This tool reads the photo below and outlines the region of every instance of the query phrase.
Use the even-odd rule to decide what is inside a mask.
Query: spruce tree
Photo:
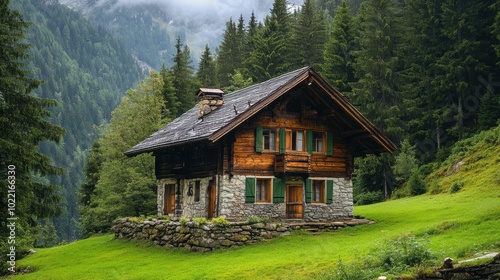
[[[454,121],[450,121],[448,132],[450,136],[461,138],[465,136],[465,123],[470,117],[474,117],[477,113],[478,106],[472,105],[472,102],[479,101],[475,95],[475,88],[479,83],[478,76],[486,77],[491,73],[495,65],[491,58],[496,56],[492,47],[492,36],[489,28],[493,25],[495,14],[491,7],[496,1],[492,0],[486,1],[444,0],[441,6],[442,12],[440,17],[443,27],[440,31],[444,39],[447,49],[436,62],[436,81],[440,91],[447,94],[447,99],[442,106],[453,108],[453,117]]]
[[[398,76],[401,69],[399,53],[401,30],[400,8],[395,0],[368,0],[362,4],[359,16],[361,29],[360,36],[360,50],[355,52],[356,63],[354,65],[358,81],[351,84],[353,91],[351,97],[355,105],[359,105],[362,112],[380,128],[395,140],[401,132],[401,126],[399,122],[401,97],[398,86],[399,85]]]
[[[333,19],[331,33],[328,41],[325,46],[324,53],[324,62],[322,66],[322,74],[332,85],[336,87],[342,92],[350,92],[351,90],[350,84],[356,81],[353,68],[354,60],[352,53],[355,49],[356,44],[355,41],[354,24],[349,7],[346,0],[343,0],[341,5],[336,9],[335,16]]]
[[[287,72],[291,69],[293,59],[291,53],[290,43],[291,29],[291,19],[286,6],[286,0],[275,0],[271,10],[271,14],[266,17],[264,21],[264,27],[256,33],[254,40],[254,48],[250,55],[248,62],[250,67],[250,74],[254,82],[260,82]]]
[[[30,227],[34,227],[39,219],[60,215],[60,208],[59,203],[61,199],[57,192],[60,187],[49,184],[47,180],[35,180],[33,174],[42,177],[53,175],[59,175],[63,173],[62,169],[53,165],[50,158],[38,152],[38,144],[43,141],[53,141],[58,142],[64,134],[64,129],[45,120],[52,115],[48,109],[57,105],[55,100],[40,98],[34,95],[33,91],[39,87],[42,82],[33,78],[31,72],[27,69],[28,51],[30,47],[24,40],[29,23],[25,21],[20,13],[9,8],[9,1],[0,1],[0,72],[0,145],[1,149],[0,158],[0,166],[5,177],[0,182],[1,195],[0,204],[1,209],[0,220],[2,241],[0,243],[3,252],[7,252],[4,247],[9,234],[7,226],[8,218],[17,218],[16,252],[20,257],[28,247],[33,245],[33,241],[27,233]],[[7,196],[8,189],[15,195],[15,209],[9,210]],[[1,259],[5,260],[5,253]]]
[[[196,89],[193,83],[193,74],[194,70],[191,64],[190,51],[187,45],[183,46],[179,36],[176,43],[176,53],[173,58],[174,64],[172,68],[173,80],[173,85],[176,91],[177,99],[180,103],[179,109],[175,117],[180,116],[180,115],[191,108],[195,103],[195,91]]]
[[[240,58],[235,57],[238,53],[237,35],[236,26],[231,17],[230,20],[226,23],[226,27],[221,44],[219,50],[217,60],[217,69],[218,81],[221,87],[225,87],[229,85],[229,75],[234,73],[237,66],[235,64]]]
[[[208,88],[217,87],[216,79],[215,74],[215,63],[209,47],[207,43],[204,51],[201,56],[197,73],[196,72],[197,81],[200,87],[206,87]]]
[[[323,61],[323,49],[328,37],[326,25],[323,10],[315,5],[313,0],[306,0],[303,5],[298,16],[297,24],[293,31],[291,50],[293,54],[293,63],[292,68],[298,68],[306,66],[311,66],[319,71]]]
[[[162,94],[165,105],[164,112],[163,114],[165,119],[174,119],[179,113],[181,104],[178,100],[176,94],[176,90],[173,85],[173,76],[172,72],[166,69],[164,64],[159,72],[163,80]]]

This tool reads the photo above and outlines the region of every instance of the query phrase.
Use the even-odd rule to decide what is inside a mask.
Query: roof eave
[[[170,147],[177,146],[190,143],[196,142],[204,140],[207,140],[208,136],[203,136],[205,137],[200,137],[187,140],[180,141],[164,144],[159,145],[151,146],[147,148],[133,150],[131,149],[123,153],[129,157],[133,157],[144,153],[154,152],[154,151]]]

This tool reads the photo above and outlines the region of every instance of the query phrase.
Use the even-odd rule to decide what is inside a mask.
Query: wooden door
[[[163,210],[164,214],[172,214],[174,213],[175,205],[175,184],[167,184],[169,185],[165,185],[164,196],[164,201]]]
[[[208,211],[207,218],[210,219],[214,217],[215,215],[215,210],[216,194],[216,190],[215,181],[213,180],[212,179],[209,183],[208,190],[207,188],[208,196]]]
[[[303,194],[303,186],[301,185],[287,185],[286,204],[286,218],[289,219],[301,219],[303,216],[303,202],[302,198]]]

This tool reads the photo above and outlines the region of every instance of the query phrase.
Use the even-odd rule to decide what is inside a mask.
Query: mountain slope
[[[107,31],[90,23],[77,13],[53,1],[21,0],[23,1],[11,1],[11,7],[20,11],[26,19],[32,22],[27,38],[28,43],[32,45],[30,50],[32,71],[35,78],[46,82],[34,93],[41,97],[56,99],[60,106],[50,109],[53,113],[50,121],[66,129],[66,134],[61,144],[42,143],[40,150],[51,157],[57,166],[67,169],[66,175],[50,178],[51,183],[62,186],[61,193],[65,199],[63,216],[54,220],[60,240],[75,240],[79,236],[78,227],[77,190],[84,179],[83,169],[86,153],[96,136],[94,126],[98,126],[108,121],[111,113],[127,90],[140,80],[142,73],[131,56],[119,42]]]

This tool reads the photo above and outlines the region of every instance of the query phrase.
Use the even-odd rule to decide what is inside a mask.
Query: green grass
[[[37,253],[18,262],[19,266],[33,268],[35,272],[13,277],[17,279],[306,279],[315,278],[334,269],[340,259],[344,264],[359,259],[375,250],[378,244],[389,238],[394,238],[403,233],[412,233],[418,236],[428,236],[429,247],[439,260],[450,257],[456,260],[465,259],[479,252],[500,252],[500,146],[497,141],[489,145],[476,144],[461,157],[466,163],[457,174],[448,174],[449,166],[444,166],[428,179],[429,185],[433,180],[440,185],[444,192],[436,195],[424,195],[355,208],[355,214],[374,220],[376,224],[354,227],[335,232],[316,235],[300,232],[243,248],[224,250],[208,253],[192,253],[176,249],[161,248],[147,243],[135,243],[114,238],[110,235],[98,236],[55,248],[39,249]],[[450,193],[450,188],[455,181],[464,185],[457,193]]]

